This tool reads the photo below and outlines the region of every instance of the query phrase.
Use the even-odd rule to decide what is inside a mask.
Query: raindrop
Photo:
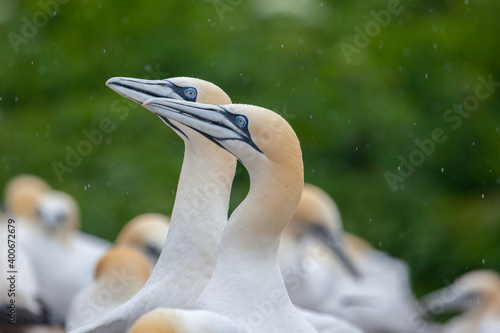
[[[482,264],[485,264],[485,259],[483,259],[482,262]]]
[[[358,147],[355,147],[355,150],[358,151]]]
[[[426,80],[428,78],[428,74],[426,72],[425,76]]]
[[[87,186],[85,184],[84,188],[85,192],[87,190]]]
[[[401,66],[399,66],[398,70],[401,72],[403,69],[403,67]]]
[[[379,242],[379,247],[383,246],[382,245],[382,242]]]
[[[282,43],[281,47],[283,48],[284,46]]]
[[[107,50],[103,49],[103,53],[106,53],[106,51]]]
[[[437,44],[434,44],[433,46],[436,51],[437,48]]]
[[[314,117],[311,115],[308,117],[311,119]]]
[[[320,4],[320,7],[323,7],[324,5],[322,1]]]
[[[444,167],[442,167],[441,170],[442,173],[444,173]]]
[[[475,143],[475,142],[473,142],[472,144],[474,147]]]
[[[15,102],[18,102],[19,98],[18,100],[18,96],[15,96]]]
[[[464,1],[465,5],[468,5],[468,0],[466,0]]]
[[[315,173],[315,169],[312,169],[312,173]]]
[[[484,194],[483,193],[481,197],[482,197],[483,200],[484,198]]]

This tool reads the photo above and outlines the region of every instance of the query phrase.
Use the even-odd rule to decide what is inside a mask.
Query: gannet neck
[[[153,281],[170,277],[170,283],[175,285],[181,283],[186,284],[188,288],[193,288],[192,292],[185,289],[178,295],[186,299],[172,300],[174,305],[179,304],[184,307],[194,302],[213,272],[217,256],[218,245],[227,219],[231,186],[236,168],[236,159],[224,150],[208,142],[204,145],[195,144],[186,139],[184,159],[179,181],[169,230],[164,248],[150,278]],[[194,284],[187,284],[188,280],[198,282]],[[173,288],[172,284],[169,289]]]

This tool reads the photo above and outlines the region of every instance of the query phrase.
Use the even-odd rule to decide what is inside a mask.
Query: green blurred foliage
[[[344,218],[345,229],[366,238],[376,247],[408,261],[414,284],[418,294],[440,287],[469,269],[490,268],[500,270],[500,88],[496,88],[456,130],[442,119],[446,110],[474,95],[479,76],[500,82],[499,2],[491,0],[439,1],[401,1],[401,10],[362,47],[348,59],[341,50],[342,43],[353,45],[357,27],[362,30],[374,20],[372,11],[387,10],[390,1],[372,0],[354,4],[347,1],[290,0],[150,1],[45,0],[31,1],[0,0],[0,185],[18,173],[33,173],[44,177],[54,188],[72,193],[82,206],[83,230],[113,241],[122,225],[137,214],[151,211],[170,214],[183,155],[183,142],[151,113],[123,99],[103,84],[111,77],[164,78],[189,75],[212,81],[224,89],[235,102],[260,105],[278,111],[292,124],[302,142],[306,181],[321,186],[337,201]],[[383,175],[387,171],[398,174],[399,156],[407,159],[417,147],[413,141],[428,139],[435,128],[442,128],[447,138],[404,181],[404,187],[393,192]],[[67,147],[75,150],[85,137],[82,131],[98,130],[100,122],[108,117],[113,123],[112,129],[79,164],[59,180],[51,163],[66,163]],[[231,203],[232,209],[243,199],[248,188],[248,176],[239,165]],[[17,46],[12,45],[12,33],[22,37],[26,22],[35,18],[41,27]],[[51,4],[50,15],[43,12],[42,4]]]

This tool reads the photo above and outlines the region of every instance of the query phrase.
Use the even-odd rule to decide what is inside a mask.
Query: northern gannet
[[[42,193],[36,204],[38,214],[34,232],[29,242],[23,243],[32,260],[40,288],[39,297],[47,304],[57,322],[64,323],[68,306],[71,299],[79,290],[91,283],[96,265],[109,246],[107,242],[79,232],[80,216],[78,204],[69,194],[58,191],[50,190]]]
[[[196,308],[210,311],[228,318],[249,332],[316,332],[312,326],[303,318],[291,302],[285,288],[278,262],[278,250],[281,233],[293,214],[301,196],[303,185],[303,172],[302,155],[299,142],[292,128],[284,119],[272,111],[254,106],[232,104],[234,105],[215,106],[176,100],[155,98],[147,101],[144,106],[161,117],[166,117],[182,130],[191,129],[202,134],[218,146],[229,151],[237,157],[249,172],[251,183],[248,195],[233,213],[228,221],[221,239],[218,258],[213,274],[205,288],[196,302]]]
[[[424,306],[430,314],[438,314],[456,311],[463,312],[449,320],[442,328],[441,333],[496,333],[500,332],[500,273],[489,270],[478,270],[467,273],[460,277],[452,284],[440,290],[431,293],[423,298]]]
[[[127,301],[139,291],[146,282],[150,275],[152,267],[148,259],[140,252],[134,248],[123,245],[119,245],[112,248],[101,258],[96,267],[95,272],[95,279],[92,284],[81,290],[74,296],[69,306],[68,313],[66,319],[66,330],[68,331],[86,324],[91,323],[103,317]]]
[[[185,145],[184,159],[180,176],[168,234],[163,250],[146,285],[130,300],[102,319],[78,329],[73,332],[124,332],[143,314],[160,307],[168,307],[188,309],[194,308],[196,300],[208,281],[214,269],[219,243],[227,219],[231,186],[236,168],[236,160],[230,153],[215,145],[205,144],[206,138],[201,134],[190,128],[180,129],[167,118],[159,116],[161,120],[174,130],[184,141]],[[143,80],[128,78],[112,78],[106,83],[110,88],[140,104],[153,97],[161,97],[206,103],[221,104],[231,103],[230,99],[224,91],[212,83],[194,78],[179,77],[163,80]]]

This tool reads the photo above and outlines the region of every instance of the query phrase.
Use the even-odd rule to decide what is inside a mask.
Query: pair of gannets
[[[440,314],[448,312],[460,311],[464,313],[455,316],[445,324],[440,332],[445,333],[496,333],[500,332],[500,273],[489,270],[478,270],[467,273],[460,277],[452,284],[440,290],[434,292],[424,297],[424,306],[430,314]]]
[[[198,102],[218,104],[230,103],[229,97],[217,86],[201,80],[184,78],[156,81],[116,78],[107,82],[113,89],[150,109],[185,140],[185,154],[169,232],[164,249],[146,285],[135,297],[99,322],[79,329],[74,332],[101,331],[122,331],[130,327],[140,315],[159,307],[208,310],[223,322],[228,319],[249,331],[315,331],[308,322],[304,320],[288,298],[279,269],[277,255],[280,234],[293,213],[300,198],[303,180],[301,153],[298,141],[292,129],[281,117],[266,109],[245,105],[230,105],[218,106],[191,103]],[[233,153],[246,167],[250,173],[251,185],[248,196],[227,221],[229,197],[236,161],[227,151]],[[156,96],[171,98],[171,100],[162,99],[146,100]]]
[[[95,278],[93,282],[74,296],[69,306],[65,326],[67,331],[94,322],[111,312],[134,296],[145,284],[159,256],[168,232],[170,219],[165,215],[154,213],[146,213],[138,216],[129,221],[122,229],[115,242],[116,246],[110,249],[100,260],[95,270]]]

